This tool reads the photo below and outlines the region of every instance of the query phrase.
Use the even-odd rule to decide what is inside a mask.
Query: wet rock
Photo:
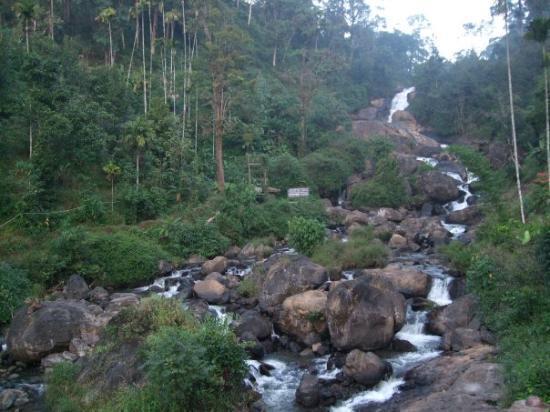
[[[264,348],[261,344],[255,337],[252,333],[248,332],[244,332],[240,337],[240,341],[246,343],[246,347],[245,348],[247,352],[251,359],[256,360],[261,360],[265,356],[265,352]]]
[[[227,279],[221,274],[217,272],[213,272],[209,274],[204,278],[205,281],[210,280],[215,280],[220,283],[224,285],[226,285]]]
[[[433,205],[430,203],[425,203],[422,205],[421,212],[421,217],[430,217],[433,215],[434,209]]]
[[[88,296],[89,288],[87,283],[81,276],[77,275],[71,275],[67,281],[64,288],[63,292],[65,296],[69,299],[74,299],[78,300],[80,299],[84,299]]]
[[[467,172],[466,168],[462,165],[451,160],[440,160],[438,164],[437,165],[437,169],[444,172],[454,173],[460,176],[463,180],[467,180]]]
[[[107,312],[112,316],[113,316],[121,311],[122,309],[138,305],[140,301],[139,297],[133,293],[115,293],[110,296],[110,301],[106,309],[106,313]]]
[[[102,312],[101,308],[96,307],[83,301],[62,301],[42,302],[39,307],[24,306],[16,312],[8,332],[7,339],[8,351],[14,359],[26,362],[34,362],[51,353],[60,352],[67,350],[72,339],[76,337],[81,337],[85,331],[95,330],[97,312]],[[99,327],[104,325],[96,325]]]
[[[430,198],[433,201],[441,203],[446,203],[457,199],[460,195],[459,191],[457,187],[457,183],[453,178],[436,171],[431,171],[425,173],[420,176],[419,182],[424,194]]]
[[[30,401],[28,394],[22,390],[18,389],[5,389],[0,392],[0,411],[6,411],[13,408],[18,408],[26,404]]]
[[[173,272],[175,268],[174,267],[171,262],[164,260],[160,260],[158,264],[158,275],[161,276],[166,276]]]
[[[311,408],[315,407],[319,405],[320,397],[320,391],[319,380],[316,376],[306,373],[302,378],[299,386],[296,392],[296,399],[297,403],[307,408]]]
[[[268,262],[268,270],[261,288],[259,299],[260,306],[263,310],[273,313],[275,307],[281,304],[288,297],[309,290],[314,289],[325,283],[328,279],[328,274],[325,268],[314,263],[306,257],[297,255],[299,256],[281,256],[276,258],[272,261]]]
[[[399,211],[391,208],[382,208],[378,210],[377,215],[381,217],[386,220],[399,223],[400,222],[404,219],[404,218],[403,214]]]
[[[466,286],[466,282],[464,278],[456,278],[451,281],[451,282],[449,286],[449,294],[452,300],[455,300],[465,295],[467,291]]]
[[[391,373],[391,367],[388,363],[381,360],[378,356],[371,352],[366,353],[356,349],[347,354],[345,365],[343,371],[345,375],[364,386],[369,387],[375,386],[378,383]]]
[[[263,316],[258,312],[250,310],[247,310],[239,316],[235,330],[237,335],[241,336],[245,333],[251,333],[256,339],[263,340],[270,337],[273,329],[273,326],[270,320]]]
[[[389,283],[383,279],[376,279],[377,284],[372,280],[364,277],[347,282],[343,282],[329,292],[327,303],[327,320],[332,344],[339,350],[347,350],[358,349],[367,351],[384,348],[390,343],[395,333],[403,326],[405,319],[405,301],[402,295],[395,291]]]
[[[471,348],[481,344],[481,335],[479,331],[467,328],[456,328],[456,329],[446,332],[443,339],[443,349],[449,351],[459,351]]]
[[[478,301],[473,295],[469,294],[458,299],[449,305],[443,308],[438,308],[429,313],[428,322],[426,326],[429,333],[437,334],[441,336],[448,332],[460,327],[477,329],[476,327],[472,327],[478,322],[476,318],[478,307]]]
[[[432,282],[431,277],[424,273],[410,268],[403,268],[397,264],[391,264],[382,269],[375,269],[365,270],[362,272],[363,276],[370,277],[380,277],[389,281],[397,291],[408,297],[426,297],[430,290]]]
[[[205,300],[211,304],[220,304],[228,302],[228,296],[226,287],[221,283],[214,279],[209,279],[202,281],[197,281],[193,288],[194,293],[200,298]]]
[[[186,307],[196,319],[201,321],[205,320],[210,313],[209,309],[209,305],[204,301],[199,299],[192,299],[187,301]]]
[[[285,299],[282,306],[282,310],[278,316],[277,324],[283,332],[292,336],[306,345],[311,345],[321,341],[322,336],[327,330],[327,326],[325,314],[327,299],[327,293],[319,290],[314,290],[291,296]]]
[[[447,215],[446,220],[447,223],[454,224],[472,225],[480,222],[481,216],[480,210],[477,206],[473,206],[460,210],[451,212]]]
[[[391,345],[391,349],[397,352],[416,352],[416,347],[410,342],[406,340],[402,340],[400,339],[394,338]]]
[[[320,342],[313,344],[311,350],[317,355],[322,356],[326,355],[329,351],[329,348],[325,345]]]
[[[203,263],[201,270],[204,275],[207,275],[213,272],[223,273],[227,267],[227,258],[223,256],[218,256],[211,260],[209,260]]]

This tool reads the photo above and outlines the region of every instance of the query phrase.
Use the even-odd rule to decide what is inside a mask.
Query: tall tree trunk
[[[30,51],[29,40],[29,34],[28,19],[25,19],[25,31],[26,45],[26,49],[27,55]]]
[[[113,216],[114,212],[114,176],[111,176],[111,213]]]
[[[139,189],[140,181],[140,155],[139,150],[136,154],[136,189]]]
[[[218,190],[223,193],[225,189],[224,164],[223,159],[223,125],[225,114],[225,107],[223,85],[219,79],[213,79],[213,93],[212,100],[213,98],[214,121],[214,148],[216,167],[216,175]]]
[[[248,20],[248,24],[250,27],[252,15],[252,8],[253,4],[251,1],[249,5]]]
[[[144,113],[147,114],[147,73],[146,69],[145,50],[144,24],[144,18],[143,13],[142,11],[141,18],[141,24],[142,46],[142,55],[143,77],[143,89],[144,109]]]
[[[127,79],[126,84],[128,84],[130,77],[132,67],[133,59],[135,51],[139,37],[139,18],[140,17],[136,16],[136,25],[134,41],[130,60],[129,65]]]
[[[50,37],[53,42],[54,38],[54,4],[53,0],[50,0],[50,9],[48,25],[49,33]]]
[[[506,51],[507,61],[508,83],[509,95],[510,113],[512,132],[512,137],[514,157],[515,170],[518,195],[520,206],[521,220],[524,225],[526,222],[524,208],[522,189],[521,187],[520,172],[517,142],[514,103],[513,95],[512,78],[511,63],[509,37],[508,16],[508,6],[505,0],[505,16],[506,38]]]
[[[29,159],[32,159],[33,151],[33,135],[32,120],[29,125]]]
[[[547,177],[548,181],[549,191],[550,193],[550,124],[549,101],[549,95],[548,88],[549,90],[548,74],[548,70],[546,64],[546,53],[544,43],[542,49],[543,55],[544,73],[545,95],[545,103],[546,125],[546,141],[547,163],[547,173],[548,173]]]
[[[276,67],[277,63],[277,44],[274,48],[273,52],[272,61],[272,66],[275,67]]]
[[[110,67],[112,67],[114,63],[113,53],[112,36],[111,23],[109,19],[108,21],[109,40],[110,44]]]

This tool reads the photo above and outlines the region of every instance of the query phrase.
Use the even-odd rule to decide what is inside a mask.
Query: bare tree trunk
[[[253,4],[251,1],[249,5],[248,20],[248,24],[250,27],[252,15],[252,8]]]
[[[136,26],[135,35],[131,56],[128,71],[127,79],[126,84],[128,84],[130,77],[132,67],[133,59],[139,36],[139,19],[137,15],[136,17]]]
[[[223,89],[223,85],[219,79],[213,79],[213,93],[212,100],[213,98],[214,122],[214,148],[216,167],[216,178],[219,191],[223,193],[225,189],[224,164],[223,159],[223,125],[225,114],[225,105]]]
[[[198,113],[199,115],[198,108],[198,88],[196,92],[195,107],[195,142],[194,149],[195,155],[197,155],[198,147]]]
[[[508,19],[508,6],[506,1],[505,4],[505,15],[506,37],[506,49],[507,61],[508,81],[510,112],[514,158],[518,196],[520,204],[521,219],[523,224],[526,224],[523,199],[520,176],[519,160],[518,155],[517,142],[515,118],[512,79],[511,64],[510,51],[509,36]]]
[[[548,181],[549,191],[550,193],[550,123],[549,102],[548,87],[549,89],[548,75],[548,71],[546,65],[546,55],[544,43],[542,47],[543,55],[544,72],[545,92],[545,103],[546,125],[546,141],[547,163],[547,169],[548,174],[547,177]]]
[[[277,45],[274,47],[272,61],[272,66],[275,67],[276,67],[277,63]]]
[[[110,66],[112,67],[114,63],[113,53],[112,36],[111,23],[109,19],[108,21],[109,40],[110,44]]]
[[[52,41],[54,41],[54,4],[53,0],[50,0],[50,5],[49,24],[49,33]]]
[[[30,51],[29,40],[29,34],[28,21],[29,20],[25,19],[25,31],[26,45],[26,49],[27,55]]]
[[[29,159],[32,159],[33,151],[33,135],[32,120],[29,125]]]
[[[146,69],[145,50],[144,26],[144,20],[143,13],[142,11],[141,18],[141,23],[142,45],[142,55],[143,77],[143,89],[144,109],[144,113],[147,114],[147,73]]]
[[[153,37],[154,37],[152,27],[151,4],[150,0],[148,3],[148,13],[149,31],[150,35],[149,40],[150,49],[149,54],[149,81],[148,85],[149,87],[149,99],[148,103],[151,103],[152,88],[153,78],[153,56],[154,52]]]
[[[111,213],[114,214],[114,176],[112,176],[111,179]]]
[[[141,153],[137,152],[136,157],[136,189],[139,189],[140,181],[140,154]]]

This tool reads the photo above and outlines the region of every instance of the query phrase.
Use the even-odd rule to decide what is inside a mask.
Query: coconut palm
[[[114,182],[116,177],[121,174],[121,168],[117,165],[111,161],[108,164],[103,167],[103,171],[107,174],[107,178],[111,183],[111,212],[113,215],[114,211]]]
[[[135,150],[136,175],[136,188],[139,188],[140,182],[140,161],[144,151],[154,137],[154,129],[152,121],[143,116],[140,116],[136,119],[129,122],[126,126],[127,133],[124,138],[125,143]]]
[[[114,63],[113,52],[112,36],[111,21],[116,15],[116,10],[112,7],[108,7],[102,10],[101,10],[100,14],[96,17],[96,21],[99,21],[104,24],[107,24],[108,28],[109,40],[109,44],[110,66],[112,67]]]
[[[37,13],[39,5],[34,0],[19,0],[14,4],[13,8],[18,18],[23,20],[26,44],[26,50],[28,54],[30,50],[29,35],[29,26],[30,22],[34,19]]]

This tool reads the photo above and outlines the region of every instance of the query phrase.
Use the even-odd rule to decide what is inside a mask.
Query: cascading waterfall
[[[392,123],[392,119],[395,112],[400,111],[406,110],[409,106],[408,97],[409,94],[415,92],[415,87],[411,87],[409,88],[403,89],[400,93],[396,94],[392,100],[390,112],[388,119],[388,123]]]

